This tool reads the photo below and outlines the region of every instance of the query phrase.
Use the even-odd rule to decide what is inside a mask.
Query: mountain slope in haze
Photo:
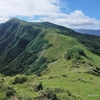
[[[67,51],[67,49],[72,48],[75,46],[79,46],[85,52],[87,56],[87,58],[82,57],[82,59],[75,65],[73,65],[71,64],[75,62],[69,60],[70,64],[70,66],[75,66],[79,65],[79,67],[82,66],[78,64],[83,61],[84,62],[83,66],[85,66],[85,64],[90,67],[98,67],[99,65],[100,46],[99,44],[100,38],[98,37],[89,35],[89,36],[81,34],[78,33],[70,29],[57,25],[48,22],[44,22],[40,23],[41,22],[35,23],[27,22],[14,18],[13,18],[8,21],[7,22],[0,25],[0,72],[6,75],[13,75],[21,73],[22,74],[33,74],[31,73],[39,74],[46,69],[47,69],[50,64],[52,65],[52,62],[58,61],[61,59],[65,59],[64,56]],[[92,59],[91,61],[89,58],[89,57]],[[83,43],[84,45],[84,46],[82,45]],[[78,52],[75,53],[78,54]],[[91,41],[94,40],[96,41]],[[90,61],[90,66],[89,64]]]
[[[73,29],[77,32],[79,32],[84,34],[88,34],[100,36],[100,30],[87,29]]]

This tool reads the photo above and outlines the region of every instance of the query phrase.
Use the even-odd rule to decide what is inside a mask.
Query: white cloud
[[[6,22],[6,21],[10,19],[5,17],[0,17],[0,23]]]
[[[57,14],[56,17],[54,15],[53,17],[49,16],[40,17],[40,19],[38,20],[43,21],[48,21],[53,22],[57,24],[65,26],[71,28],[89,28],[96,29],[100,28],[100,22],[94,18],[89,18],[88,16],[84,15],[85,14],[81,11],[77,10],[73,12],[72,12],[69,14]]]
[[[93,28],[93,27],[97,28],[95,27],[99,28],[100,26],[100,22],[98,21],[94,18],[89,18],[88,16],[84,15],[85,14],[81,11],[77,10],[71,13],[65,17],[61,19],[58,19],[58,23],[59,21],[64,23],[61,23],[65,26],[68,26],[74,28]]]
[[[87,16],[81,11],[77,10],[68,14],[64,12],[67,12],[68,11],[68,7],[64,5],[66,4],[61,1],[63,0],[5,0],[7,1],[3,0],[0,0],[0,23],[4,22],[9,19],[9,18],[18,16],[19,17],[29,17],[29,22],[30,20],[37,21],[47,21],[51,22],[68,27],[73,28],[99,28],[100,26],[100,22],[94,18],[90,18]],[[38,19],[35,18],[35,16],[38,16]],[[63,10],[65,11],[62,11]]]
[[[50,13],[54,13],[55,11],[55,13],[60,11],[59,0],[10,0],[4,1],[6,0],[1,0],[0,3],[0,15],[3,16],[9,17],[10,16],[29,16],[40,15],[44,15]],[[56,6],[55,4],[56,2]]]

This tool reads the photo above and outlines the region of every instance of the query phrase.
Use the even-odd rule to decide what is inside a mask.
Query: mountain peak
[[[12,22],[16,21],[19,22],[24,21],[15,17],[14,17],[10,19],[6,22]]]
[[[20,20],[18,18],[14,17],[8,20],[9,21],[13,21]]]

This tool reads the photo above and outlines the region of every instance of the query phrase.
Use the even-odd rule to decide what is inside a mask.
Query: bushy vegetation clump
[[[80,47],[76,46],[68,49],[66,54],[65,57],[67,60],[73,59],[78,60],[82,57],[81,56],[87,57],[86,56],[86,55],[82,49]]]
[[[0,78],[0,83],[3,83],[4,81],[4,80],[1,76]]]
[[[27,81],[27,77],[23,75],[17,75],[16,77],[15,75],[14,81],[13,79],[12,84],[22,84]]]
[[[58,100],[56,95],[53,90],[52,90],[48,88],[45,89],[39,92],[39,95],[34,99],[37,100]]]
[[[12,98],[10,97],[15,95],[15,91],[14,88],[9,85],[2,83],[0,83],[0,100],[9,100],[7,99]]]
[[[37,91],[43,90],[43,86],[41,82],[36,82],[33,86],[34,92],[39,92]]]
[[[88,71],[89,74],[94,74],[92,75],[100,76],[100,68],[99,67],[95,67],[97,68],[94,68]]]

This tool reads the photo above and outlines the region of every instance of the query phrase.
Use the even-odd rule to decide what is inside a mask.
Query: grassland
[[[95,45],[96,43],[96,49],[94,46],[90,51],[89,49],[90,49],[92,45],[90,45],[89,48],[88,50],[86,45],[92,41],[92,39],[88,40],[87,38],[83,41],[79,42],[83,35],[76,33],[73,31],[69,29],[49,23],[48,22],[44,23],[28,23],[20,21],[19,24],[18,28],[14,34],[14,31],[11,33],[16,36],[12,39],[14,39],[12,43],[12,41],[9,41],[13,44],[8,44],[7,47],[0,48],[2,52],[0,63],[0,70],[4,75],[0,75],[0,100],[99,100],[100,98],[100,76],[99,72],[100,64],[99,45],[95,38],[97,38],[99,42],[99,37],[94,37],[95,42],[92,44]],[[95,73],[97,74],[94,74],[95,69],[99,69]],[[20,52],[18,47],[20,46],[21,50]],[[9,29],[13,29],[12,25]],[[1,45],[5,42],[1,41]],[[15,38],[18,38],[18,42]],[[5,50],[8,48],[8,51]],[[0,39],[4,38],[4,36]],[[14,54],[16,54],[16,58],[15,56]],[[93,73],[89,73],[92,71]],[[5,58],[8,57],[9,59]],[[23,32],[22,30],[23,27]]]
[[[80,71],[84,71],[82,69],[78,69],[75,71],[74,69],[70,71],[69,70],[64,73],[59,74],[61,75],[46,75],[41,77],[33,76],[35,75],[28,76],[24,76],[27,77],[27,81],[22,83],[20,83],[21,80],[20,79],[19,83],[13,84],[13,82],[16,76],[14,77],[5,77],[3,78],[4,80],[2,88],[5,88],[1,91],[0,92],[0,100],[35,100],[34,98],[38,96],[40,92],[48,88],[54,91],[54,92],[59,100],[99,100],[100,96],[100,81],[98,76],[96,76],[82,72],[78,72]],[[39,83],[41,82],[43,86],[43,90],[39,90],[35,91],[34,86],[37,87],[36,83],[37,84]],[[13,98],[16,97],[16,99],[11,99],[9,98]],[[8,87],[10,87],[10,91],[9,89]],[[21,75],[18,76],[21,77]],[[1,87],[1,82],[0,85]],[[38,100],[40,100],[39,98]],[[45,100],[44,98],[43,100]]]
[[[9,86],[13,88],[15,92],[14,94],[11,94],[11,96],[7,98],[6,99],[4,95],[5,90],[3,90],[4,92],[0,92],[1,98],[2,96],[1,100],[3,100],[3,97],[7,100],[11,98],[17,98],[14,100],[18,99],[19,100],[35,100],[35,99],[39,94],[39,93],[47,88],[53,90],[59,100],[99,100],[100,96],[100,83],[99,76],[97,76],[87,73],[92,68],[99,65],[100,63],[98,62],[99,60],[99,56],[93,56],[93,54],[89,51],[81,44],[74,38],[71,37],[58,34],[46,34],[44,39],[49,41],[47,42],[52,45],[49,49],[45,51],[45,55],[44,56],[47,60],[48,67],[47,68],[47,69],[42,72],[42,76],[31,75],[27,76],[19,75],[11,77],[6,77],[0,76],[3,77],[4,81],[3,83],[1,81],[0,86],[1,84],[5,84],[2,86]],[[80,59],[76,61],[75,59],[69,60],[66,59],[64,55],[66,54],[67,50],[68,49],[75,46],[78,46],[82,48],[85,53],[89,58],[89,59],[87,58]],[[39,90],[35,91],[34,89],[34,85],[36,88],[36,84],[40,83],[41,81],[43,88],[43,90]],[[18,82],[16,81],[15,80],[15,77],[26,77],[26,81],[24,83],[22,78]],[[93,59],[91,61],[90,57],[91,58]],[[36,100],[40,100],[42,99],[38,99]],[[96,65],[94,63],[95,61]],[[15,84],[13,82],[15,81]],[[22,81],[21,83],[19,82]],[[8,89],[7,91],[9,91]],[[10,99],[12,100],[14,99]],[[45,100],[44,98],[43,100]],[[83,62],[85,63],[82,63]]]

